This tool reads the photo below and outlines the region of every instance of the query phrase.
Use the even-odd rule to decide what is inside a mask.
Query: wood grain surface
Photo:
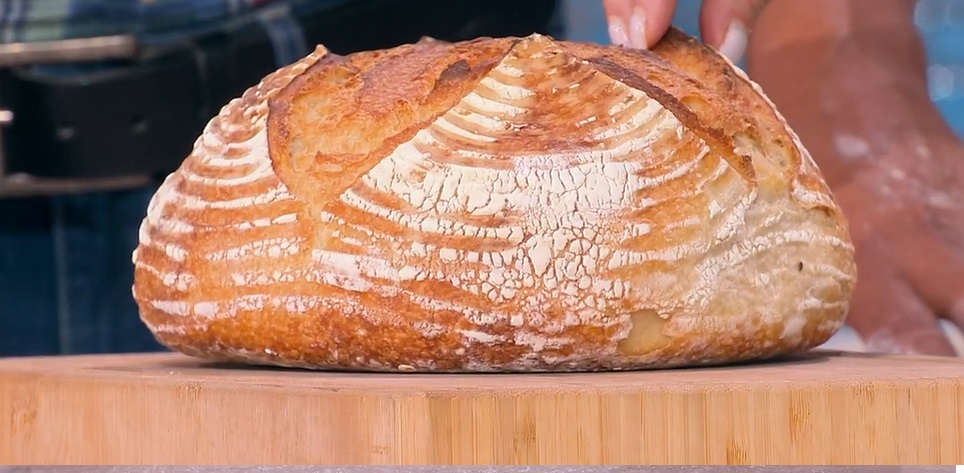
[[[91,356],[0,360],[0,463],[15,464],[698,464],[964,464],[964,360],[823,352],[774,363],[712,368],[642,372],[521,375],[441,375],[337,373],[208,365],[176,354]]]
[[[157,465],[148,466],[0,466],[0,473],[955,473],[955,466],[893,466],[889,465],[839,466],[655,466],[650,465],[612,466],[431,466],[426,465],[405,467],[391,466],[258,466],[181,466]]]
[[[174,466],[166,465],[144,466],[0,466],[0,473],[955,473],[955,466],[893,466],[889,465],[839,466],[656,466],[649,465],[615,466],[456,466],[411,466],[407,467],[389,466],[263,466]]]

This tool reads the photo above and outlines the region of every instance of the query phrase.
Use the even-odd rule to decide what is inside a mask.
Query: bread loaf
[[[207,126],[182,166],[167,178],[151,200],[134,255],[134,294],[142,319],[162,344],[184,353],[209,359],[306,368],[393,371],[554,371],[635,369],[715,364],[770,357],[819,345],[843,324],[857,273],[846,223],[814,161],[761,90],[725,58],[674,29],[651,52],[559,41],[540,35],[449,43],[427,39],[397,48],[339,56],[319,46],[312,54],[275,72],[225,106]]]

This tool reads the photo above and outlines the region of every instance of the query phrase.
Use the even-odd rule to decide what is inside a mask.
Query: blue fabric
[[[130,291],[133,271],[129,255],[136,245],[137,229],[153,189],[46,198],[0,200],[0,247],[0,355],[31,355],[69,353],[99,353],[155,350],[160,348],[140,322]]]
[[[140,43],[149,44],[177,41],[210,32],[234,28],[259,21],[259,14],[276,7],[296,15],[344,3],[351,0],[0,0],[0,42],[40,41],[130,34],[136,36]]]
[[[49,199],[29,199],[23,200],[0,201],[0,262],[0,355],[54,353],[58,350],[57,285],[56,263],[53,250],[51,205]]]

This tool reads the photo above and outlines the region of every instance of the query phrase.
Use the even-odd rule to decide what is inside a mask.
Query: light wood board
[[[331,373],[209,365],[174,353],[0,360],[0,464],[371,464],[870,464],[964,464],[964,360],[822,352],[789,361],[731,367],[642,372],[518,375],[455,375]]]

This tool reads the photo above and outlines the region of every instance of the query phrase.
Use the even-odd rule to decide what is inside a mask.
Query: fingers
[[[953,248],[943,242],[935,232],[929,230],[924,222],[914,225],[916,231],[905,231],[909,238],[917,238],[907,242],[910,248],[917,248],[921,250],[905,254],[901,262],[903,273],[914,289],[932,309],[959,328],[964,328],[964,258]]]
[[[647,49],[656,43],[665,33],[669,27],[676,4],[676,0],[603,0],[603,5],[607,18],[610,38],[613,44],[623,46],[643,49]]]
[[[862,258],[861,276],[855,288],[848,323],[861,335],[870,352],[907,353],[946,356],[955,356],[955,350],[944,336],[932,309],[920,298],[911,286],[887,269],[887,262],[882,258]]]
[[[884,294],[876,294],[877,300],[872,303],[854,301],[854,308],[852,325],[862,336],[869,352],[899,353],[944,356],[956,356],[956,351],[944,335],[943,331],[931,309],[908,288],[905,286],[897,291]],[[861,316],[860,312],[866,312],[866,316]]]
[[[603,6],[606,13],[610,38],[613,44],[630,47],[647,49],[655,44],[665,33],[669,27],[677,4],[677,0],[602,0]],[[769,0],[704,0],[700,20],[703,41],[716,48],[734,62],[738,62],[742,57],[746,49],[749,32]]]
[[[700,26],[702,39],[707,44],[718,49],[724,55],[734,62],[739,62],[745,52],[748,41],[748,35],[760,14],[769,0],[704,0],[700,16]]]

